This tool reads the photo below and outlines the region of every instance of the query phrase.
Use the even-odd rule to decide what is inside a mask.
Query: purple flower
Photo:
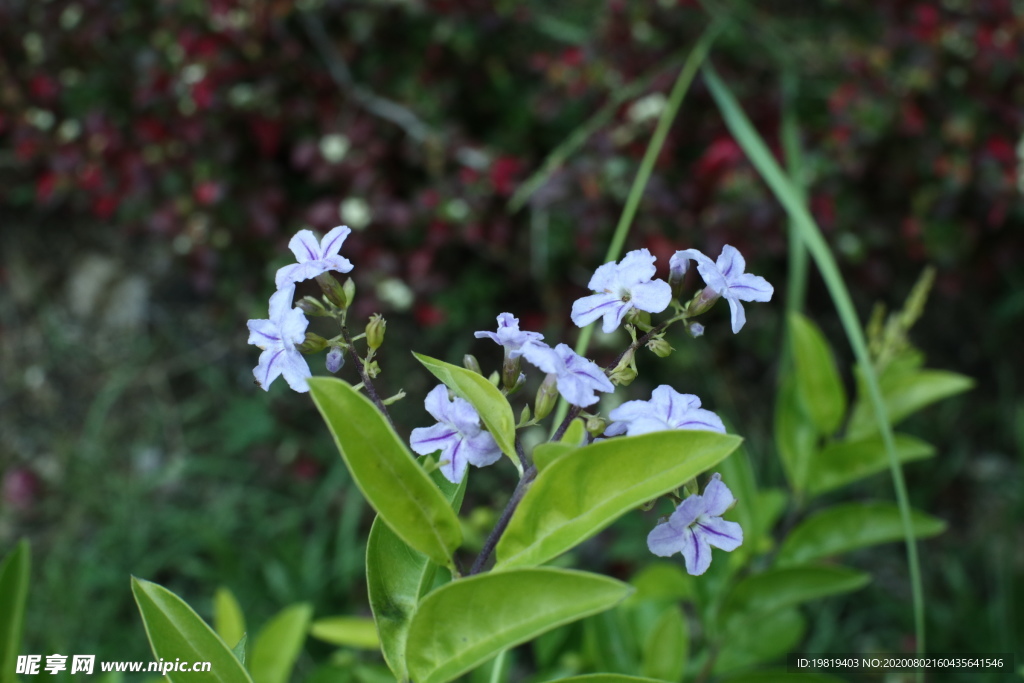
[[[247,324],[250,334],[248,342],[264,350],[254,371],[254,375],[259,385],[266,391],[277,377],[283,375],[290,387],[297,392],[308,392],[307,380],[311,375],[308,364],[296,346],[303,343],[308,322],[302,310],[291,306],[295,288],[293,284],[276,292],[269,300],[269,320],[249,320]]]
[[[736,500],[716,472],[705,488],[703,495],[691,495],[680,504],[667,521],[656,526],[648,535],[648,547],[653,554],[666,557],[678,552],[682,553],[687,572],[694,576],[702,574],[710,567],[712,546],[727,551],[731,551],[742,545],[743,531],[738,523],[723,520],[721,516]]]
[[[473,334],[477,338],[489,338],[505,348],[507,358],[512,359],[520,357],[523,353],[523,347],[528,344],[541,341],[544,337],[540,333],[520,331],[518,319],[509,313],[501,313],[497,318],[497,332],[478,331]]]
[[[706,288],[728,300],[731,311],[732,331],[737,334],[745,323],[745,313],[740,301],[757,302],[770,301],[774,288],[762,277],[745,272],[745,260],[738,250],[726,244],[716,262],[695,249],[677,251],[670,260],[670,272],[684,274],[691,259],[697,262],[697,268],[706,284]]]
[[[468,401],[457,397],[449,401],[447,387],[438,384],[425,398],[425,409],[439,422],[432,427],[413,429],[409,443],[415,452],[422,455],[427,455],[440,450],[440,469],[445,478],[454,483],[461,483],[469,464],[481,467],[493,464],[501,457],[501,451],[490,433],[482,429],[478,413]]]
[[[614,332],[628,311],[633,308],[652,313],[659,313],[667,308],[672,298],[671,287],[664,281],[651,279],[655,273],[654,257],[646,248],[629,252],[618,264],[611,262],[600,266],[595,272],[587,287],[598,293],[575,300],[572,308],[571,319],[579,327],[583,327],[603,316],[602,330],[606,333]]]
[[[553,349],[541,342],[532,342],[524,347],[523,354],[526,360],[544,372],[554,374],[558,391],[570,404],[583,407],[591,405],[599,401],[594,391],[611,392],[614,388],[602,369],[595,363],[575,353],[564,343],[559,344]]]
[[[613,421],[604,432],[607,437],[625,434],[632,436],[658,431],[680,429],[713,431],[722,433],[726,431],[722,420],[713,412],[700,408],[701,402],[696,395],[679,393],[667,385],[661,385],[652,392],[652,398],[648,401],[635,400],[626,402],[609,412],[609,418]]]
[[[318,244],[313,231],[303,229],[297,232],[290,241],[288,245],[296,257],[298,263],[282,267],[277,272],[275,280],[278,290],[289,284],[314,278],[323,273],[333,270],[346,273],[352,270],[353,266],[349,260],[339,255],[339,251],[344,241],[352,231],[346,226],[338,226],[328,232]]]

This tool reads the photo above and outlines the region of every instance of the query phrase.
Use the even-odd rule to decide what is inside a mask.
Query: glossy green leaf
[[[798,565],[873,545],[901,540],[904,534],[898,506],[888,503],[849,503],[828,508],[809,517],[790,532],[778,553],[775,563],[780,567]],[[928,538],[941,533],[946,527],[944,521],[914,509],[912,513],[912,524],[916,538]]]
[[[246,624],[243,612],[233,593],[226,587],[219,587],[214,594],[213,603],[213,617],[215,631],[225,643],[239,643],[246,633]]]
[[[576,447],[585,445],[587,436],[586,429],[586,422],[581,418],[577,418],[570,423],[560,440],[561,443],[567,444]]]
[[[173,683],[252,683],[250,676],[231,650],[209,626],[180,598],[170,591],[157,584],[132,577],[132,591],[141,615],[152,650],[156,659],[210,662],[211,668],[210,672],[168,672],[166,676]]]
[[[777,397],[775,409],[774,432],[776,448],[791,488],[797,492],[804,492],[808,482],[810,465],[817,449],[818,433],[810,417],[805,413],[802,403],[798,398],[795,380],[790,376],[782,379]]]
[[[540,472],[513,515],[496,549],[496,569],[539,565],[555,557],[596,534],[626,512],[678,487],[716,464],[738,447],[742,440],[738,436],[701,431],[675,430],[606,440],[583,447],[565,455]]]
[[[246,653],[247,635],[243,633],[243,636],[238,640],[236,644],[231,650],[233,654],[244,667],[246,660]]]
[[[830,444],[820,451],[811,462],[808,477],[808,492],[813,495],[819,495],[867,477],[887,470],[889,465],[884,443],[880,435],[854,441],[846,441]],[[898,462],[905,463],[931,457],[936,453],[933,446],[917,438],[897,433],[893,436]]]
[[[803,315],[794,311],[788,318],[789,332],[796,377],[795,385],[798,398],[820,434],[827,436],[832,435],[838,428],[846,411],[847,399],[831,349],[818,327]]]
[[[561,569],[539,568],[487,573],[454,581],[431,592],[421,602],[411,624],[407,646],[407,661],[411,679],[419,683],[441,683],[448,681],[485,662],[501,651],[525,642],[550,629],[608,609],[626,597],[633,590],[624,583],[599,575]]]
[[[938,370],[923,370],[909,373],[886,373],[879,379],[890,423],[894,425],[916,412],[933,403],[971,389],[974,385],[974,380],[966,376],[953,372]],[[876,433],[877,429],[871,407],[866,401],[858,401],[847,430],[848,439]],[[862,387],[861,393],[862,397],[865,393]]]
[[[521,466],[515,448],[515,418],[509,402],[499,389],[478,373],[414,352],[413,354],[436,378],[444,384],[456,395],[472,404],[499,447],[521,471]]]
[[[341,616],[321,618],[313,622],[310,627],[310,635],[317,639],[334,645],[361,649],[374,650],[380,649],[380,643],[375,622],[372,618]]]
[[[437,566],[424,555],[408,546],[378,517],[372,525],[367,544],[366,560],[368,597],[374,616],[383,657],[398,680],[403,682],[408,678],[405,660],[405,652],[408,629],[420,598],[433,583]],[[452,501],[453,511],[460,510],[469,475],[458,485],[447,482],[436,469],[431,476],[447,500]]]
[[[774,661],[795,649],[803,639],[807,628],[806,620],[797,608],[787,608],[752,619],[734,622],[731,629],[724,634],[720,651],[713,668],[714,673],[720,674],[747,668],[757,664]]]
[[[301,603],[287,607],[274,616],[259,632],[250,650],[249,665],[255,683],[287,683],[295,663],[303,648],[313,611],[312,605]]]
[[[462,534],[458,519],[442,493],[408,451],[405,445],[371,401],[342,380],[325,377],[314,377],[309,380],[311,396],[333,435],[340,453],[360,490],[388,526],[406,543],[439,564],[452,567],[451,553],[461,544]]]
[[[781,488],[772,487],[761,490],[758,495],[758,516],[755,521],[758,535],[767,542],[771,542],[771,531],[782,516],[790,500],[789,494]]]
[[[723,623],[728,624],[731,619],[737,619],[746,624],[762,615],[826,596],[858,590],[870,582],[870,576],[863,572],[841,567],[795,567],[769,570],[746,578],[737,583],[726,599],[722,611]]]
[[[655,623],[644,644],[641,672],[644,676],[665,681],[681,681],[684,674],[689,644],[689,635],[685,617],[678,606],[672,605],[662,613],[661,617]]]
[[[574,450],[578,447],[562,442],[545,442],[535,447],[532,455],[534,463],[538,470],[545,470],[550,464]]]
[[[21,649],[28,592],[30,565],[30,549],[27,540],[21,540],[0,564],[0,683],[13,683],[17,678],[15,674],[17,657],[22,654]]]

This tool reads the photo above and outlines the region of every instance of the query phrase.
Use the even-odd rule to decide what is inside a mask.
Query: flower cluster
[[[312,375],[300,349],[306,340],[307,319],[302,309],[292,307],[296,283],[318,277],[332,270],[348,273],[354,266],[338,252],[351,231],[347,226],[338,226],[332,230],[318,243],[311,230],[301,230],[293,236],[288,245],[296,258],[297,263],[279,268],[275,278],[277,290],[269,301],[269,319],[252,319],[247,323],[250,334],[248,342],[264,350],[253,373],[257,382],[265,391],[277,377],[282,376],[292,389],[298,392],[308,392],[307,379]],[[343,361],[338,347],[332,347],[327,360],[328,367],[340,368]]]
[[[551,412],[558,396],[572,406],[568,420],[585,416],[590,439],[635,436],[663,430],[697,430],[726,433],[722,419],[702,406],[697,395],[680,393],[666,383],[655,388],[649,400],[629,400],[608,412],[608,421],[585,411],[599,403],[598,393],[613,392],[616,384],[628,384],[636,377],[635,354],[644,346],[661,358],[674,351],[663,335],[669,326],[680,321],[694,339],[704,334],[705,326],[693,319],[707,312],[720,297],[729,302],[733,333],[739,332],[746,320],[741,302],[770,300],[774,288],[762,278],[745,272],[746,262],[736,249],[726,244],[716,262],[693,248],[675,252],[670,261],[668,282],[656,278],[655,258],[646,248],[629,252],[620,262],[600,265],[587,285],[593,293],[574,301],[570,318],[580,328],[601,319],[603,332],[612,333],[623,325],[633,341],[610,367],[602,368],[561,342],[551,347],[540,333],[520,329],[519,320],[510,312],[498,314],[496,331],[475,331],[475,338],[489,339],[503,348],[502,372],[491,375],[491,382],[508,397],[518,391],[526,381],[522,360],[545,374],[532,409],[524,410],[519,427],[535,424]],[[249,320],[250,342],[264,350],[253,373],[264,390],[280,375],[295,391],[308,391],[309,367],[301,355],[328,347],[327,370],[335,372],[343,365],[342,348],[352,347],[343,322],[352,297],[351,280],[343,288],[328,272],[351,272],[353,265],[338,253],[350,230],[340,225],[318,242],[309,230],[299,231],[288,244],[298,261],[277,271],[277,292],[271,297],[269,320]],[[470,465],[484,467],[500,461],[501,451],[473,404],[438,385],[426,395],[425,409],[437,421],[431,426],[412,429],[410,448],[422,456],[438,454],[437,467],[450,482],[461,483]],[[720,517],[736,500],[716,473],[703,492],[683,499],[666,522],[660,524],[648,535],[649,550],[658,555],[681,553],[690,574],[703,574],[711,562],[710,547],[733,551],[742,541],[742,529]],[[367,354],[360,373],[371,397],[378,401],[369,381],[378,372],[372,356],[383,340],[385,321],[374,315],[366,328]],[[337,316],[342,325],[344,339],[327,340],[307,333],[306,313]],[[293,308],[295,283],[315,278],[324,291],[325,306],[308,297]],[[683,303],[683,280],[693,260],[706,286]],[[673,316],[655,325],[650,318],[672,306]],[[467,355],[466,367],[482,374],[478,360]]]

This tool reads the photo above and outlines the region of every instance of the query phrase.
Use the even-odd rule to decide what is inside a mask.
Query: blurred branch
[[[320,17],[312,11],[299,11],[299,17],[305,30],[336,84],[368,112],[401,128],[411,139],[423,144],[436,143],[444,139],[439,131],[434,130],[411,110],[395,101],[378,95],[369,89],[355,82],[345,60],[329,38]],[[455,150],[454,157],[465,166],[477,169],[485,168],[490,161],[484,153],[466,147]]]

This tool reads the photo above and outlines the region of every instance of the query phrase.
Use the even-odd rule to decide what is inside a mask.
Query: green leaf
[[[623,610],[615,609],[594,615],[580,622],[583,632],[583,644],[582,653],[585,658],[586,668],[612,673],[629,673],[637,671],[640,665],[639,661],[640,649],[635,640],[633,632],[626,622],[626,615]]]
[[[831,595],[858,590],[870,582],[870,576],[864,572],[838,567],[795,567],[769,570],[746,578],[737,583],[726,599],[722,611],[722,621],[727,624],[734,619],[742,623],[749,623],[760,616],[808,601]]]
[[[662,600],[672,602],[693,598],[693,578],[688,574],[676,563],[665,561],[655,561],[633,576],[630,582],[636,589],[635,594],[628,601],[641,600]]]
[[[597,673],[557,679],[559,683],[661,683],[654,679],[610,673]]]
[[[643,660],[641,673],[645,676],[666,681],[682,681],[685,668],[689,642],[688,630],[684,615],[678,607],[674,605],[666,609],[656,623],[646,639],[643,649]]]
[[[974,380],[966,376],[953,372],[938,370],[922,370],[909,373],[895,372],[882,374],[880,384],[890,423],[894,425],[916,412],[933,403],[973,388]],[[857,403],[847,430],[848,439],[869,435],[878,432],[871,406],[866,401],[862,400]],[[861,381],[860,397],[867,393]]]
[[[325,377],[312,377],[309,382],[311,396],[333,435],[340,453],[360,490],[388,526],[406,543],[439,564],[452,567],[451,553],[461,544],[462,534],[458,519],[445,497],[413,457],[390,425],[372,402],[342,380]]]
[[[224,683],[252,683],[250,676],[231,650],[201,618],[180,598],[170,591],[155,583],[132,577],[131,584],[134,597],[140,611],[152,650],[156,658],[171,661],[178,659],[195,662],[210,662],[210,672],[167,672],[166,677],[173,683],[202,683],[206,681]]]
[[[846,441],[830,444],[820,451],[811,462],[808,478],[808,492],[812,495],[819,495],[886,470],[890,466],[882,437],[875,436],[855,441]],[[894,437],[895,451],[899,462],[904,463],[932,457],[935,453],[934,447],[918,438],[896,433]]]
[[[250,651],[249,666],[255,683],[287,683],[295,663],[302,650],[306,638],[313,609],[310,604],[300,603],[285,608],[272,618],[259,632]]]
[[[844,679],[839,678],[826,674],[816,672],[798,673],[788,673],[785,669],[777,670],[740,673],[717,680],[721,683],[845,683]]]
[[[722,646],[713,668],[714,673],[719,674],[749,667],[760,663],[773,661],[796,648],[803,639],[806,629],[806,620],[797,608],[787,608],[756,618],[733,623],[731,628],[722,639]]]
[[[412,621],[407,644],[407,661],[412,680],[418,683],[442,683],[458,676],[486,661],[501,651],[525,642],[550,629],[608,609],[628,595],[632,589],[624,583],[602,576],[583,572],[546,568],[487,573],[455,581],[435,590],[423,599]]]
[[[533,451],[533,461],[538,470],[544,470],[551,464],[563,456],[577,449],[579,447],[562,442],[546,442],[536,446]]]
[[[231,650],[234,655],[243,666],[245,665],[246,657],[247,634],[243,634],[241,638]]]
[[[370,618],[343,616],[335,616],[318,619],[311,624],[310,635],[320,640],[334,645],[371,650],[380,650],[380,642],[374,620]]]
[[[789,331],[796,376],[796,392],[798,398],[820,434],[830,436],[837,430],[846,412],[846,395],[831,350],[819,328],[799,312],[792,312],[788,318]]]
[[[424,555],[408,546],[378,517],[373,522],[367,544],[366,560],[368,597],[374,615],[383,657],[399,682],[408,679],[405,658],[405,652],[409,626],[420,598],[433,583],[437,566]],[[469,477],[465,477],[460,485],[449,483],[436,469],[432,476],[447,500],[452,500],[453,511],[459,511]]]
[[[722,476],[722,481],[726,483],[736,500],[736,504],[727,514],[727,519],[739,523],[744,533],[743,544],[731,555],[742,565],[746,558],[761,552],[761,532],[757,523],[761,516],[758,508],[759,496],[749,456],[741,445],[734,454],[721,462],[716,469]]]
[[[581,417],[571,422],[559,442],[576,447],[585,445],[587,436],[585,422]]]
[[[792,376],[785,376],[781,381],[775,407],[774,435],[777,450],[791,488],[798,493],[803,492],[807,486],[809,478],[809,468],[817,448],[818,433],[810,417],[806,415],[802,404],[798,398],[795,380]]]
[[[811,516],[790,532],[778,553],[775,563],[780,567],[798,565],[873,545],[901,540],[903,536],[902,523],[898,506],[888,503],[849,503],[828,508]],[[941,533],[947,526],[943,521],[914,509],[912,513],[912,524],[916,538],[927,538]]]
[[[676,430],[606,440],[580,448],[561,457],[539,473],[517,508],[496,548],[496,569],[539,565],[557,556],[601,531],[624,513],[681,486],[687,481],[716,464],[738,447],[742,440],[738,436],[700,431]]]
[[[213,617],[215,631],[225,643],[239,643],[246,634],[246,625],[243,611],[233,593],[226,587],[221,586],[216,590],[213,600]]]
[[[17,679],[15,674],[17,657],[21,654],[22,639],[27,601],[30,566],[30,549],[27,540],[22,539],[0,564],[0,683],[14,683]]]
[[[521,473],[522,468],[515,450],[515,418],[509,402],[499,389],[478,373],[414,352],[413,354],[421,363],[456,395],[472,404],[499,447],[512,461]]]

